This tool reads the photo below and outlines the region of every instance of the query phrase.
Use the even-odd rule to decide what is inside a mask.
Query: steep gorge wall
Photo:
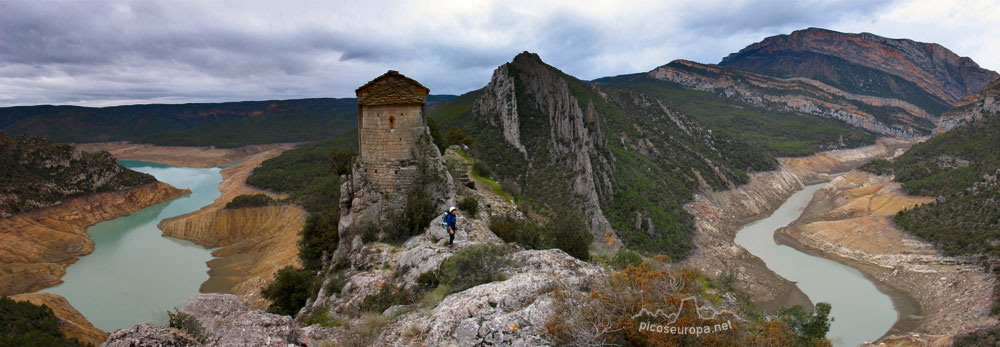
[[[68,200],[54,206],[31,212],[0,219],[0,295],[9,295],[35,291],[61,283],[60,277],[65,274],[65,268],[76,261],[78,257],[89,254],[93,251],[94,244],[86,233],[87,228],[99,222],[129,215],[144,208],[188,194],[188,190],[180,190],[160,181],[121,191],[101,193]]]
[[[207,248],[224,247],[213,252],[214,259],[208,262],[210,279],[201,285],[201,292],[228,293],[238,295],[245,304],[253,308],[265,308],[267,303],[259,293],[282,267],[299,265],[298,252],[299,231],[303,228],[307,214],[301,207],[289,204],[233,209],[226,209],[224,205],[240,194],[266,194],[279,199],[283,196],[245,185],[245,181],[251,172],[265,160],[278,155],[287,148],[283,146],[265,150],[246,158],[238,164],[221,170],[223,180],[219,186],[221,194],[212,204],[192,213],[163,220],[158,226],[166,236],[188,240]]]

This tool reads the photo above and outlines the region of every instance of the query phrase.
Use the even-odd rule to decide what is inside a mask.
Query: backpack
[[[447,212],[445,212],[442,216],[441,220],[442,226],[446,229],[448,228],[447,219],[449,213]]]

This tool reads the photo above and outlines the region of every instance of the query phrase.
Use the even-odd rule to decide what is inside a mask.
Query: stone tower
[[[358,121],[359,159],[365,175],[379,193],[404,195],[418,176],[417,168],[413,164],[418,142],[426,130],[426,120],[424,110],[429,89],[393,69],[356,89],[359,108]]]

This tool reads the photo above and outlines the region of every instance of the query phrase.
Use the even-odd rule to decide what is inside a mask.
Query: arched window
[[[389,129],[394,129],[394,124],[395,120],[394,116],[390,116],[389,119]]]

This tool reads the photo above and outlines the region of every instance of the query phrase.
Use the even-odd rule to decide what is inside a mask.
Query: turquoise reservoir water
[[[86,230],[95,244],[94,253],[80,258],[78,262],[68,267],[62,284],[42,291],[62,295],[96,327],[109,332],[130,327],[141,322],[166,323],[168,309],[181,306],[197,293],[202,282],[208,279],[206,262],[212,258],[209,251],[188,241],[162,237],[157,225],[163,219],[189,213],[213,202],[220,194],[218,186],[222,179],[219,168],[190,168],[135,161],[120,161],[123,165],[134,170],[151,174],[161,181],[178,188],[189,188],[191,194],[138,211],[131,215],[99,223]]]
[[[794,194],[769,217],[746,226],[737,233],[735,242],[763,260],[772,271],[793,282],[815,303],[826,302],[832,305],[831,315],[834,319],[828,336],[836,346],[856,346],[864,341],[874,341],[887,332],[899,317],[889,296],[881,292],[858,270],[834,261],[806,254],[787,246],[776,244],[773,237],[774,231],[798,219],[814,194],[823,184],[808,186]]]

